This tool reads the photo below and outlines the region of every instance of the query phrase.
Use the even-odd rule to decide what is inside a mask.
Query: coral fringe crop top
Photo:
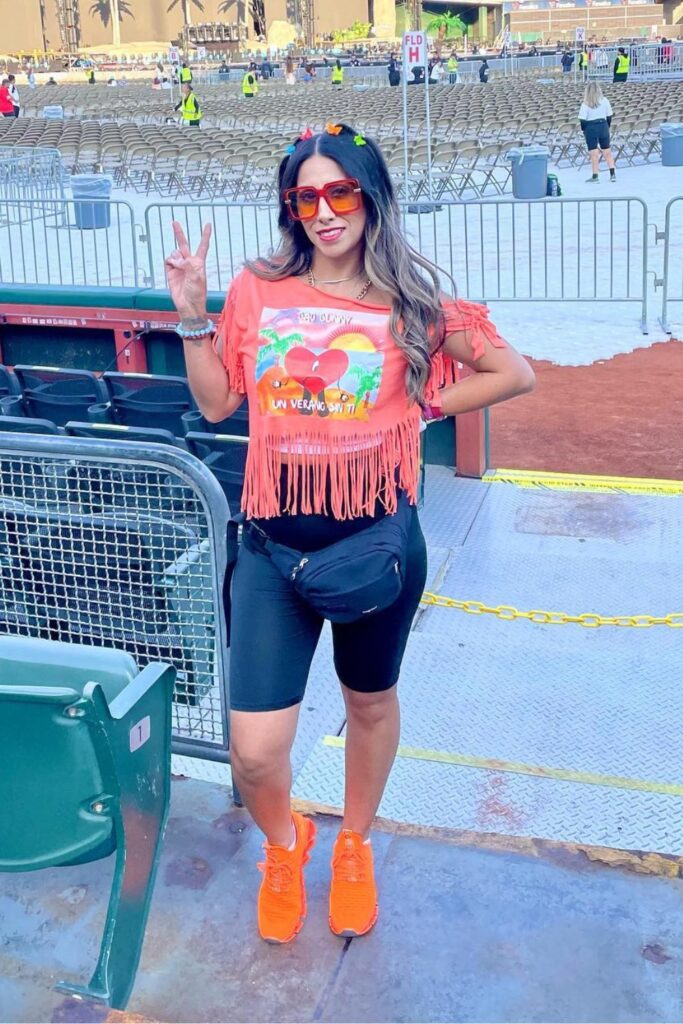
[[[413,504],[417,501],[421,407],[408,399],[405,386],[406,360],[389,331],[389,308],[328,295],[296,277],[270,283],[245,270],[232,281],[218,325],[216,344],[222,339],[222,358],[231,391],[247,395],[249,406],[249,441],[242,506],[248,518],[267,518],[283,514],[329,513],[339,520],[373,514],[379,499],[389,514],[395,511],[398,490],[405,491]],[[461,300],[444,300],[446,335],[467,330],[474,360],[483,355],[485,339],[500,348],[504,345],[483,306]],[[431,377],[425,394],[428,403],[439,388],[458,380],[458,364],[442,352],[433,355]],[[280,493],[283,479],[288,493]]]

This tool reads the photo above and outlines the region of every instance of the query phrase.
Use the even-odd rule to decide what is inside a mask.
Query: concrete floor
[[[177,778],[173,782],[172,806],[140,969],[126,1019],[177,1022],[379,1021],[680,1021],[683,1017],[681,913],[683,909],[682,861],[672,858],[620,854],[564,844],[383,824],[373,837],[380,891],[380,920],[369,937],[339,940],[328,930],[326,905],[330,852],[338,820],[317,815],[318,839],[308,871],[309,916],[301,935],[290,945],[276,948],[259,941],[254,924],[261,836],[243,811],[231,808],[229,790],[215,784]],[[1,1022],[113,1021],[119,1019],[103,1008],[76,1002],[51,988],[61,978],[84,981],[95,962],[111,872],[110,861],[31,874],[0,874],[0,1018]]]

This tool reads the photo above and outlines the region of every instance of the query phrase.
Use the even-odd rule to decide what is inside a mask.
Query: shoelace
[[[282,853],[278,850],[264,845],[267,860],[258,863],[258,869],[264,874],[266,886],[274,893],[279,894],[287,893],[292,884],[293,874],[290,866],[281,860]]]
[[[354,883],[355,882],[365,882],[367,879],[366,866],[366,861],[362,854],[351,845],[349,845],[334,858],[334,868],[341,877],[343,881]]]

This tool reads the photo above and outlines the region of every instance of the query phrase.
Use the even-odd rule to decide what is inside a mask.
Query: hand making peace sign
[[[200,242],[193,255],[181,225],[175,220],[172,224],[177,247],[165,260],[166,273],[169,289],[174,304],[182,321],[206,318],[207,294],[207,286],[206,263],[212,230],[211,224],[204,225]]]

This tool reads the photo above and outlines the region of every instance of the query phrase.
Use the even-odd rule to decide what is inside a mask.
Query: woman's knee
[[[353,690],[346,686],[342,687],[345,702],[348,714],[357,720],[369,725],[377,724],[393,714],[398,705],[397,686],[395,685],[389,689],[381,691],[368,693]]]
[[[269,712],[231,712],[230,751],[231,762],[243,783],[247,781],[256,784],[287,769],[289,757],[295,734],[298,715],[298,705],[281,711]]]

